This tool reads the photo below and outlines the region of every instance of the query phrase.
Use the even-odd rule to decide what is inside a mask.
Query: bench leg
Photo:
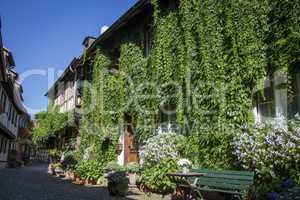
[[[196,200],[204,200],[204,199],[200,191],[196,190],[194,190]]]

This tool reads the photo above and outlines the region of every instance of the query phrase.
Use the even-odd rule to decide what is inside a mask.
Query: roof
[[[97,38],[91,37],[93,36],[88,36],[84,39],[83,44],[85,44],[86,40],[90,38],[96,39],[90,47],[86,50],[86,54],[90,53],[95,49],[97,45],[109,37],[122,26],[128,22],[131,18],[135,16],[142,11],[143,7],[150,3],[150,0],[139,0],[138,2],[127,11],[116,21],[103,33]],[[70,64],[65,70],[63,74],[59,77],[45,95],[46,96],[48,96],[48,94],[64,77],[68,72],[70,69]],[[83,60],[84,55],[82,55],[76,60],[78,61],[76,64],[81,60]],[[72,64],[74,60],[75,59],[70,63]]]
[[[75,57],[74,59],[73,57],[73,59],[69,65],[60,76],[51,87],[47,92],[45,95],[46,96],[48,96],[48,93],[55,88],[55,87],[70,71],[73,72],[74,68],[78,63],[79,59]]]
[[[140,0],[133,6],[107,29],[104,33],[99,36],[91,46],[91,47],[87,49],[87,53],[90,53],[96,46],[98,44],[109,37],[117,30],[123,25],[127,23],[129,19],[130,19],[136,15],[140,12],[141,12],[143,7],[150,3],[150,0]]]
[[[10,63],[8,63],[10,67],[15,67],[15,62],[13,56],[11,52],[8,48],[3,47],[3,51],[6,52],[8,58],[8,62]]]
[[[84,42],[83,40],[82,45],[86,46],[86,42],[87,43],[89,39],[96,39],[96,38],[91,36],[87,36],[86,38],[85,36]]]

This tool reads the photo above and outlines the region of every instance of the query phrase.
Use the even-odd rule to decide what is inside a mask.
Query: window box
[[[30,130],[27,128],[20,128],[20,137],[23,138],[28,138],[30,135]]]

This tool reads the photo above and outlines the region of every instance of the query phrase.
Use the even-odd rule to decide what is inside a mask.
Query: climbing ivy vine
[[[99,50],[96,54],[93,66],[92,67],[93,73],[92,82],[85,81],[83,91],[82,116],[80,126],[81,141],[80,148],[82,155],[87,154],[86,149],[90,149],[89,153],[94,154],[93,158],[99,159],[103,162],[108,162],[115,159],[115,144],[117,144],[119,133],[119,124],[121,123],[122,115],[120,112],[120,101],[119,76],[112,73],[111,68],[111,62],[108,56],[107,56]]]
[[[63,130],[68,127],[74,127],[74,112],[73,110],[68,112],[63,113],[59,112],[59,111],[58,107],[57,107],[52,104],[51,103],[48,107],[47,111],[43,111],[38,113],[35,115],[36,121],[36,125],[33,130],[33,141],[36,143],[41,143],[45,142],[51,137],[58,137],[64,133]]]
[[[147,83],[151,83],[151,78],[148,66],[149,66],[149,59],[145,58],[142,49],[137,44],[131,43],[124,43],[121,47],[119,62],[121,77],[122,75],[123,87],[123,102],[124,112],[132,118],[132,122],[135,126],[136,130],[136,139],[141,143],[151,136],[154,132],[153,128],[156,112],[154,105],[155,105],[156,99],[154,98],[149,99],[144,97],[153,94],[153,85]]]
[[[125,43],[121,45],[118,69],[112,70],[112,63],[109,57],[99,50],[96,55],[94,60],[92,85],[95,90],[94,94],[96,98],[89,94],[90,87],[85,88],[84,105],[88,106],[95,101],[91,114],[83,115],[81,128],[97,133],[100,141],[113,135],[118,135],[123,124],[125,114],[131,116],[136,132],[136,137],[141,144],[155,133],[155,128],[160,119],[159,113],[162,106],[171,105],[176,106],[176,121],[183,129],[189,139],[190,143],[185,155],[204,167],[223,168],[234,168],[237,160],[232,153],[231,139],[246,130],[251,130],[254,123],[252,111],[252,93],[263,78],[278,69],[286,70],[295,59],[292,53],[300,49],[299,2],[260,0],[246,0],[242,1],[230,0],[225,1],[211,0],[180,0],[172,6],[164,5],[163,1],[151,0],[154,9],[153,18],[153,46],[150,57],[145,59],[141,46],[134,43]],[[102,127],[92,129],[86,127]],[[86,130],[81,130],[84,135]]]

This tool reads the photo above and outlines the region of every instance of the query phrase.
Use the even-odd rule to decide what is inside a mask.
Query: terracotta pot
[[[96,183],[96,185],[101,185],[102,183],[100,179],[98,179]]]
[[[70,180],[75,180],[75,173],[72,171],[71,170],[69,176],[70,174]]]
[[[68,171],[65,173],[65,179],[70,180],[70,175]]]
[[[137,177],[136,173],[129,173],[128,176],[129,180],[129,184],[133,186],[137,185],[136,184],[136,177]]]
[[[93,185],[97,185],[97,180],[92,180],[89,182]]]
[[[76,181],[77,183],[81,185],[82,185],[86,182],[85,181],[81,179],[78,177],[77,176]]]

